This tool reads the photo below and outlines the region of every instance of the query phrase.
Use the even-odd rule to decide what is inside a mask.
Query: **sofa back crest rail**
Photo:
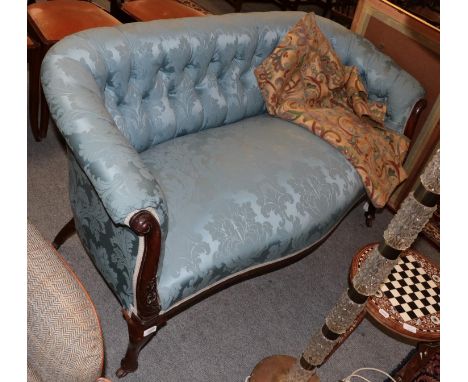
[[[302,12],[268,12],[164,20],[88,30],[66,38],[50,49],[42,64],[42,83],[53,119],[67,143],[69,163],[69,189],[73,218],[54,240],[57,247],[76,229],[84,247],[122,305],[129,332],[129,346],[116,375],[121,377],[137,369],[139,351],[165,321],[198,300],[237,281],[280,267],[303,256],[324,240],[343,218],[366,194],[356,171],[336,149],[301,127],[268,115],[253,71],[272,51],[289,29],[306,14]],[[424,91],[417,81],[364,39],[332,21],[317,16],[319,27],[330,40],[344,64],[358,66],[371,99],[386,101],[389,109],[385,125],[402,133],[412,129],[424,103]]]

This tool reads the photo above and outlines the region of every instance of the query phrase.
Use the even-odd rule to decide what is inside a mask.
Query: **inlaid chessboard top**
[[[438,341],[440,337],[440,272],[438,266],[414,249],[409,249],[401,253],[398,263],[381,286],[379,291],[375,295],[370,297],[367,303],[367,312],[376,320],[394,333],[419,341]],[[354,277],[362,263],[378,243],[368,245],[357,253],[353,260],[350,276]]]

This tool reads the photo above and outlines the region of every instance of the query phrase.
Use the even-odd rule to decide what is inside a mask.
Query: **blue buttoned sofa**
[[[52,117],[67,143],[69,163],[69,188],[73,219],[57,237],[56,247],[75,229],[88,253],[122,305],[129,331],[129,345],[118,376],[136,370],[139,351],[161,325],[176,313],[213,292],[237,281],[289,262],[309,252],[331,232],[346,214],[365,194],[358,173],[336,149],[299,126],[267,115],[253,71],[271,52],[291,26],[305,15],[301,12],[270,12],[201,17],[128,24],[112,28],[98,28],[78,33],[59,42],[49,51],[42,65],[42,83]],[[319,26],[329,39],[345,65],[357,65],[372,98],[387,102],[388,110],[385,125],[402,133],[417,119],[424,91],[417,81],[364,39],[332,21],[317,16]]]

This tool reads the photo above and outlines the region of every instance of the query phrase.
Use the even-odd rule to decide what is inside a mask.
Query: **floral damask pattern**
[[[219,243],[218,249],[219,253],[234,253],[239,252],[239,246],[243,246],[247,245],[252,248],[263,245],[272,234],[273,230],[271,223],[267,222],[259,223],[256,219],[256,215],[251,204],[247,202],[239,204],[235,202],[231,201],[226,203],[226,208],[220,213],[213,214],[213,220],[206,224],[205,228]]]
[[[359,177],[351,165],[329,145],[296,125],[264,114],[235,123],[229,126],[210,129],[160,144],[142,153],[141,158],[162,187],[167,198],[170,227],[165,243],[165,253],[161,260],[158,287],[162,307],[166,310],[179,301],[216,282],[252,267],[276,260],[305,248],[323,237],[364,193]]]
[[[72,154],[69,154],[69,190],[72,209],[74,215],[76,228],[84,246],[97,268],[116,295],[123,306],[129,308],[133,303],[133,289],[132,280],[135,267],[139,241],[137,237],[128,227],[115,225],[110,218],[103,205],[86,176],[77,163]]]
[[[367,92],[356,67],[348,67],[343,65],[328,40],[321,32],[315,21],[315,15],[311,13],[307,15],[292,28],[272,53],[255,71],[269,113],[301,125],[337,148],[355,167],[362,179],[363,183],[370,198],[376,207],[383,207],[393,191],[407,176],[402,164],[409,146],[409,140],[394,131],[383,128],[386,109],[385,104],[369,101]]]

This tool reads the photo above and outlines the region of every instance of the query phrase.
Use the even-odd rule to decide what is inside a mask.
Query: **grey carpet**
[[[387,211],[381,212],[372,228],[367,228],[364,223],[362,204],[353,210],[323,245],[305,259],[278,271],[233,286],[199,303],[170,320],[141,353],[139,371],[126,377],[124,381],[195,382],[242,382],[261,358],[274,354],[300,355],[312,330],[322,325],[324,317],[346,285],[348,267],[355,252],[367,243],[379,240],[392,215]],[[66,156],[57,130],[51,126],[48,136],[42,143],[36,143],[28,129],[28,217],[50,241],[71,216],[68,198]],[[62,246],[61,252],[79,276],[94,301],[102,322],[106,356],[105,375],[116,381],[114,374],[125,351],[127,342],[126,325],[121,315],[119,304],[87,256],[78,238],[74,236]],[[390,372],[413,347],[386,335],[368,320],[364,320],[358,328],[319,371],[321,381],[336,381],[360,367],[376,367]],[[229,6],[222,1],[196,0],[214,13],[230,12]],[[438,261],[438,253],[421,239],[416,246]]]

